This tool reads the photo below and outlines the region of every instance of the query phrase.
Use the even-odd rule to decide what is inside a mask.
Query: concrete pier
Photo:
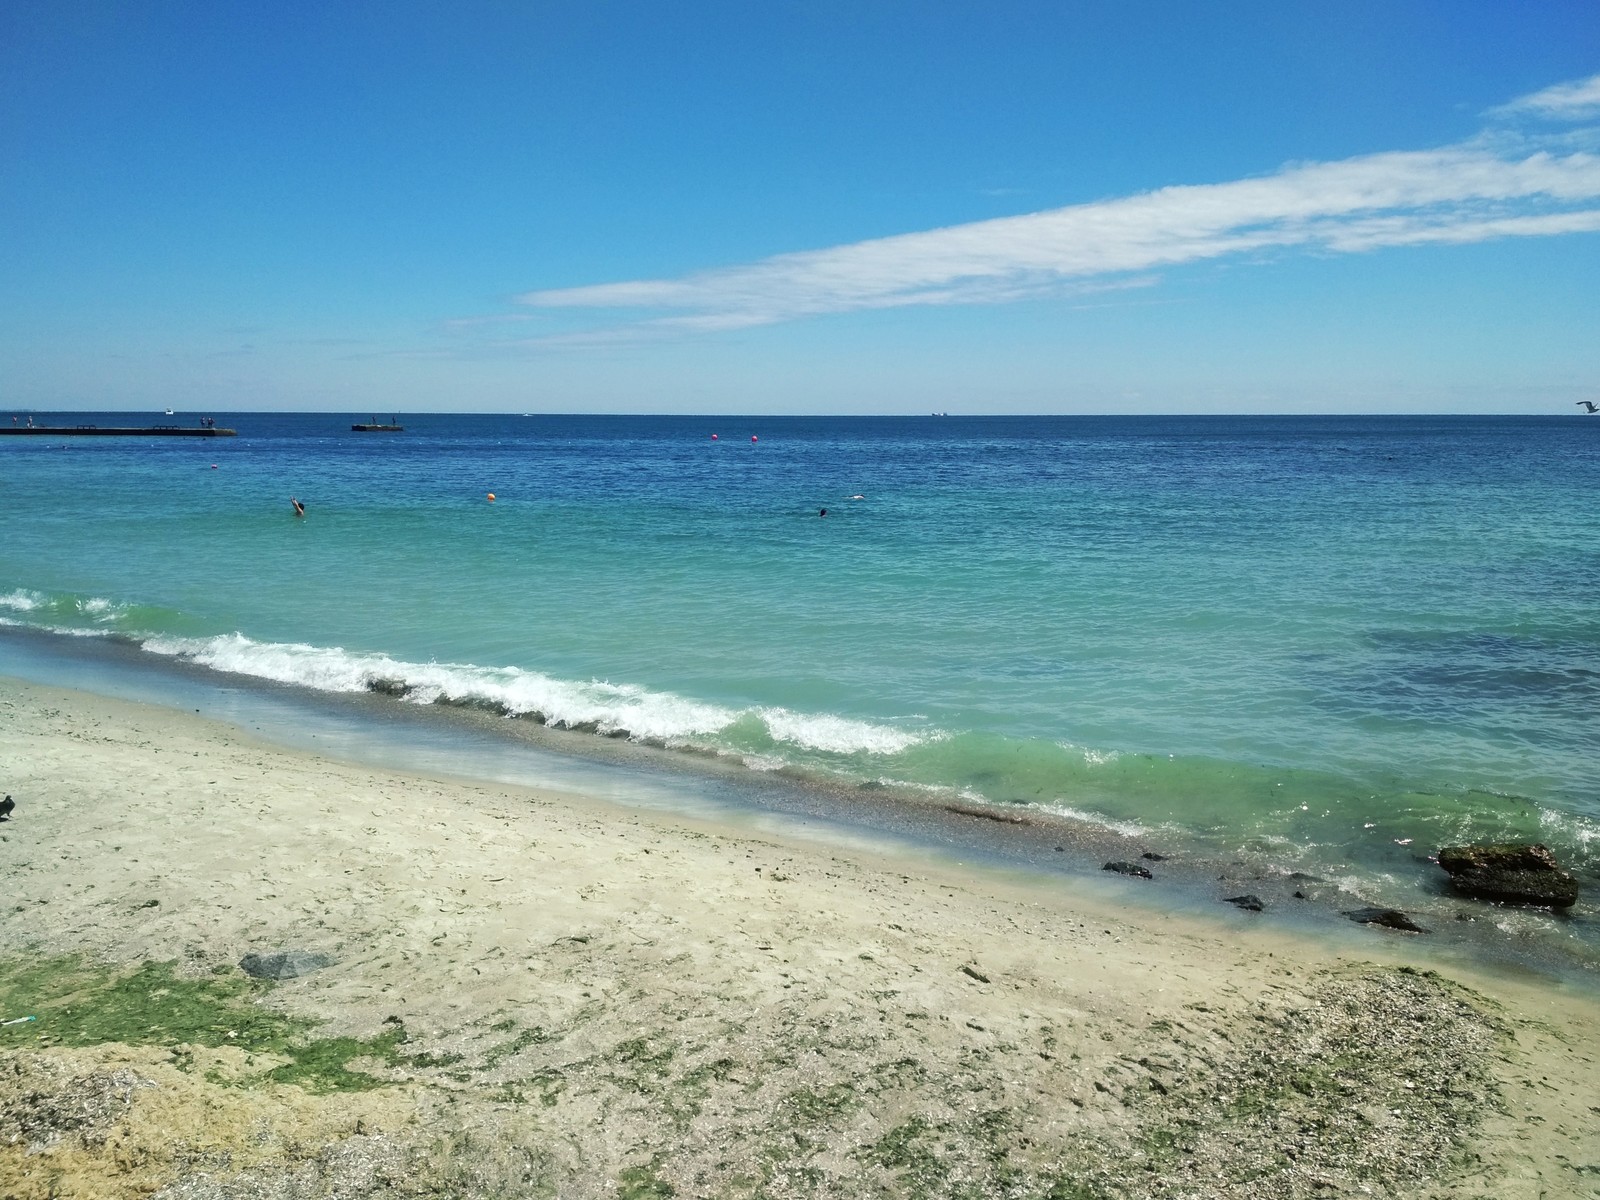
[[[0,435],[79,436],[155,436],[178,437],[236,437],[236,430],[212,426],[203,427],[157,426],[135,427],[105,427],[93,425],[53,426],[16,426],[0,426]]]

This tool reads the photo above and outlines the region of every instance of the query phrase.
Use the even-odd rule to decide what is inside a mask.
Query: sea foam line
[[[803,714],[779,707],[738,710],[627,684],[559,679],[514,667],[485,667],[468,664],[412,663],[381,654],[361,654],[334,647],[256,641],[237,633],[203,638],[152,636],[141,644],[150,652],[177,657],[214,669],[330,692],[376,691],[418,704],[442,703],[483,708],[509,716],[530,717],[549,725],[676,746],[700,746],[753,717],[773,741],[806,750],[839,755],[857,754],[894,755],[937,736],[830,714]]]

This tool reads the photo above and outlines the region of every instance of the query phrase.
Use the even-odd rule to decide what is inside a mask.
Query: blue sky
[[[1600,397],[1600,7],[1591,0],[1341,0],[1341,4],[1239,3],[749,3],[94,3],[20,0],[0,6],[0,407],[51,409],[730,412],[1576,412],[1574,400]]]

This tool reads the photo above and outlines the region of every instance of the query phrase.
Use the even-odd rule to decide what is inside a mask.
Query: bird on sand
[[[1585,408],[1590,415],[1600,411],[1600,407],[1594,401],[1582,400],[1574,403]]]
[[[15,807],[15,802],[8,793],[0,803],[0,820],[8,820],[12,811]]]

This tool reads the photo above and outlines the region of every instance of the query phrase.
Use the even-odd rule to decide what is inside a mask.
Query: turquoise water
[[[1465,837],[1537,837],[1590,879],[1600,877],[1600,604],[1600,421],[1577,418],[695,418],[403,415],[404,434],[352,434],[348,416],[211,413],[240,436],[217,440],[0,437],[0,620],[134,641],[152,654],[327,691],[386,686],[414,703],[446,699],[833,783],[900,785],[914,794],[1035,806],[1301,868],[1383,877],[1404,845],[1422,852]],[[61,423],[129,424],[145,417],[74,414]]]

